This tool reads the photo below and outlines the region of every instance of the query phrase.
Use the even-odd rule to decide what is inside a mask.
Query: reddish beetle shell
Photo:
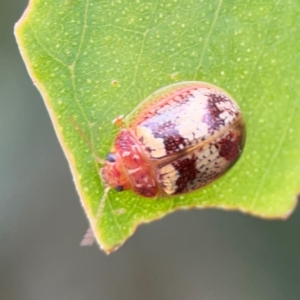
[[[101,177],[107,185],[119,191],[130,189],[141,196],[150,197],[176,195],[190,192],[198,189],[214,181],[228,170],[237,160],[241,154],[244,145],[246,133],[244,119],[238,106],[231,96],[221,89],[208,83],[196,82],[183,82],[168,86],[159,90],[148,97],[125,118],[125,128],[121,130],[115,140],[111,153],[107,156],[105,165],[101,170]]]

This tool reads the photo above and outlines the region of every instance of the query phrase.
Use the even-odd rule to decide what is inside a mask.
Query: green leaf
[[[267,0],[262,2],[257,0],[173,0],[159,1],[129,0],[125,1],[81,0],[31,0],[30,5],[16,27],[16,35],[21,52],[31,77],[43,96],[59,139],[67,156],[81,200],[99,243],[106,252],[114,250],[132,235],[138,225],[160,218],[177,209],[214,207],[240,211],[266,218],[286,218],[295,206],[300,184],[300,161],[299,157],[300,141],[300,120],[299,116],[300,96],[300,2],[296,0]],[[104,190],[98,174],[100,166],[85,139],[90,141],[98,156],[103,158],[110,149],[118,129],[111,123],[115,117],[129,113],[140,101],[159,88],[175,82],[190,80],[206,81],[224,88],[236,99],[244,112],[247,125],[247,140],[245,150],[239,162],[224,176],[216,182],[194,193],[179,197],[160,199],[143,199],[130,191],[121,193],[110,190],[101,218],[97,220],[96,213]]]

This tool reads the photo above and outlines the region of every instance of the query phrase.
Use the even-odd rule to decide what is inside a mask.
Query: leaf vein
[[[271,169],[271,166],[274,165],[274,162],[278,156],[279,152],[281,150],[284,143],[285,138],[287,135],[289,127],[291,122],[295,117],[297,109],[293,109],[291,114],[285,123],[285,127],[282,133],[280,140],[276,143],[276,147],[275,150],[268,163],[268,166],[262,176],[253,198],[252,207],[254,209],[260,193],[264,185],[267,178],[267,176]]]
[[[68,64],[56,57],[55,56],[55,55],[50,52],[43,44],[39,37],[38,37],[36,32],[33,27],[30,21],[28,22],[29,24],[31,29],[38,44],[44,52],[48,55],[54,60],[60,64],[66,67],[68,67]]]
[[[205,54],[211,37],[216,23],[218,19],[221,8],[223,1],[224,0],[219,0],[219,2],[210,28],[206,38],[200,55],[199,62],[194,75],[194,80],[198,79],[197,78],[198,73],[201,67],[203,61],[204,55]]]
[[[247,78],[249,78],[246,84],[245,83],[245,87],[244,91],[246,91],[249,89],[249,86],[255,73],[256,73],[258,67],[258,63],[263,55],[266,51],[264,47],[260,47],[260,52],[257,59],[254,64],[253,70],[249,77]],[[265,32],[264,40],[263,41],[262,45],[264,45],[268,36],[272,22],[269,22],[267,29]],[[276,7],[277,7],[280,1],[281,0],[278,0],[274,6],[272,13],[275,11],[276,11]],[[259,101],[258,101],[256,106],[255,106],[253,110],[257,110],[259,105],[263,102]],[[242,103],[244,99],[244,96],[241,100]],[[243,93],[245,96],[245,92]]]

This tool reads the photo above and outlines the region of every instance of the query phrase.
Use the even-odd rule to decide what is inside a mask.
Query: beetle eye
[[[123,186],[119,185],[120,186],[116,186],[115,189],[117,192],[122,192],[123,190]]]
[[[113,153],[108,153],[106,157],[106,161],[111,162],[109,163],[114,163],[116,161],[115,156]]]

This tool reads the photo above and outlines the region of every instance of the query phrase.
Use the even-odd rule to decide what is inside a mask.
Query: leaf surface
[[[262,2],[257,0],[179,0],[153,1],[135,0],[121,1],[85,0],[31,0],[29,6],[16,27],[16,35],[19,47],[31,77],[44,98],[57,134],[69,162],[83,206],[91,223],[100,246],[107,252],[114,250],[132,235],[137,225],[160,218],[177,209],[214,207],[237,210],[266,218],[286,218],[295,206],[300,184],[299,174],[300,124],[299,112],[300,100],[300,2],[296,0],[267,0]],[[98,174],[100,166],[86,141],[90,141],[98,156],[103,158],[110,149],[118,129],[111,123],[114,118],[128,113],[150,94],[159,88],[177,82],[192,80],[206,81],[224,88],[235,98],[244,112],[247,125],[247,140],[244,152],[238,163],[222,178],[205,188],[184,196],[155,200],[140,198],[131,191],[120,193],[110,191],[100,219],[96,215],[103,192],[103,186]]]

